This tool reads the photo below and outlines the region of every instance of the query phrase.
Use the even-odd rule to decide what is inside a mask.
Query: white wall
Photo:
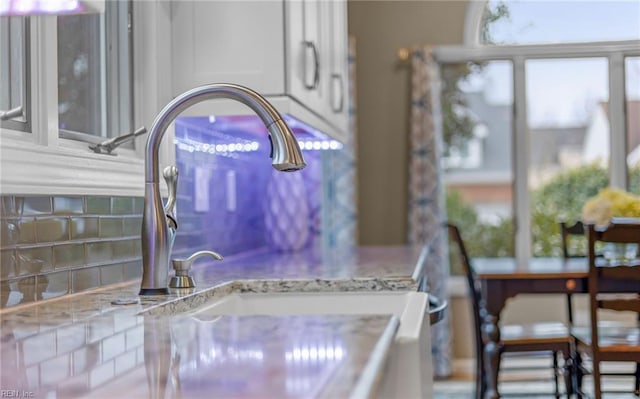
[[[349,0],[348,6],[349,20],[349,31],[356,41],[356,73],[358,140],[358,193],[359,243],[365,245],[401,244],[406,242],[407,218],[408,143],[407,138],[409,110],[410,65],[398,63],[396,53],[398,48],[419,44],[462,44],[467,1],[371,1]]]

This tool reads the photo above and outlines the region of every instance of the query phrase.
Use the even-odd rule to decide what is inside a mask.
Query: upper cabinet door
[[[325,1],[314,0],[285,1],[285,18],[287,33],[286,39],[287,57],[287,81],[289,94],[316,113],[322,115],[326,115],[328,91],[326,70],[329,66],[328,47],[327,42],[328,38],[326,32],[327,27],[325,18],[324,5]]]
[[[289,113],[343,141],[348,128],[348,107],[346,0],[294,0],[230,1],[174,0],[171,4],[171,58],[165,61],[171,65],[171,82],[167,81],[175,95],[197,86],[210,83],[234,83],[250,87],[269,98],[281,112]],[[235,113],[236,107],[226,108],[227,102],[213,107],[207,105],[208,112]],[[194,106],[193,113],[202,111]]]
[[[328,105],[329,103],[328,117],[339,130],[346,132],[349,127],[349,114],[350,110],[349,97],[348,35],[347,26],[347,5],[346,0],[334,0],[326,2],[326,6],[328,18],[328,30],[329,36],[327,43],[332,47],[328,50],[330,59],[328,74]]]
[[[212,83],[234,83],[247,86],[265,95],[285,95],[284,35],[283,6],[282,1],[173,1],[172,6],[172,60],[166,60],[172,64],[173,89],[174,95],[203,84]]]

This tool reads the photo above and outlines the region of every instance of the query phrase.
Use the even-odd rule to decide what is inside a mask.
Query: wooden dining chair
[[[627,391],[632,391],[639,397],[640,365],[640,328],[639,324],[623,326],[613,325],[601,320],[602,310],[621,312],[635,312],[637,321],[640,310],[640,259],[609,261],[602,257],[597,256],[595,248],[598,243],[637,243],[640,247],[640,223],[619,223],[615,220],[606,227],[597,227],[593,225],[587,225],[589,269],[588,284],[590,311],[590,328],[574,328],[571,334],[575,337],[580,363],[584,354],[591,358],[595,399],[602,397],[602,387],[601,378],[604,374],[601,370],[601,362],[636,362],[635,388]],[[582,377],[581,372],[578,376],[577,391],[582,394]]]
[[[500,359],[504,353],[512,353],[525,356],[538,356],[545,353],[552,356],[552,364],[551,368],[554,374],[555,389],[554,394],[557,399],[561,396],[559,386],[559,375],[564,376],[567,395],[568,398],[573,392],[573,385],[571,376],[572,358],[572,340],[568,328],[562,323],[538,323],[527,325],[507,325],[501,326],[500,349]],[[447,226],[451,243],[455,244],[463,268],[465,272],[472,304],[474,322],[476,355],[476,399],[482,398],[486,389],[486,379],[484,369],[484,355],[481,331],[483,319],[487,314],[483,304],[486,303],[481,284],[468,256],[464,242],[457,226],[449,223]],[[558,367],[558,354],[562,354],[565,364],[563,368]],[[500,366],[499,361],[495,373],[499,376]],[[523,394],[531,397],[531,393]]]
[[[566,221],[559,221],[560,226],[561,240],[563,258],[565,259],[581,257],[586,257],[586,244],[583,251],[575,251],[572,243],[574,238],[585,237],[585,233],[584,224],[580,221],[570,224]],[[566,294],[567,304],[567,320],[570,328],[573,324],[573,304],[571,292]]]

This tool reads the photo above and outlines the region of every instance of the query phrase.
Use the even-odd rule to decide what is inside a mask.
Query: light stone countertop
[[[390,316],[223,316],[207,320],[180,315],[212,298],[238,292],[399,291],[416,291],[426,253],[418,248],[399,246],[395,247],[362,247],[348,253],[319,253],[277,254],[260,251],[220,262],[196,264],[192,273],[198,287],[192,292],[175,292],[168,296],[142,297],[135,305],[113,306],[114,299],[138,298],[139,281],[132,282],[0,311],[1,390],[17,390],[18,397],[86,397],[171,397],[194,398],[213,397],[274,398],[297,397],[348,397],[356,392],[367,392],[374,389],[383,365],[373,361],[372,351],[387,351],[398,326],[397,318]]]

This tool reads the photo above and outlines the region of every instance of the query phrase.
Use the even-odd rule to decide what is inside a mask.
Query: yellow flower
[[[584,205],[582,211],[582,219],[586,222],[591,222],[600,225],[604,225],[608,224],[612,217],[640,217],[640,197],[619,189],[606,188],[601,190],[598,194],[587,201]]]

